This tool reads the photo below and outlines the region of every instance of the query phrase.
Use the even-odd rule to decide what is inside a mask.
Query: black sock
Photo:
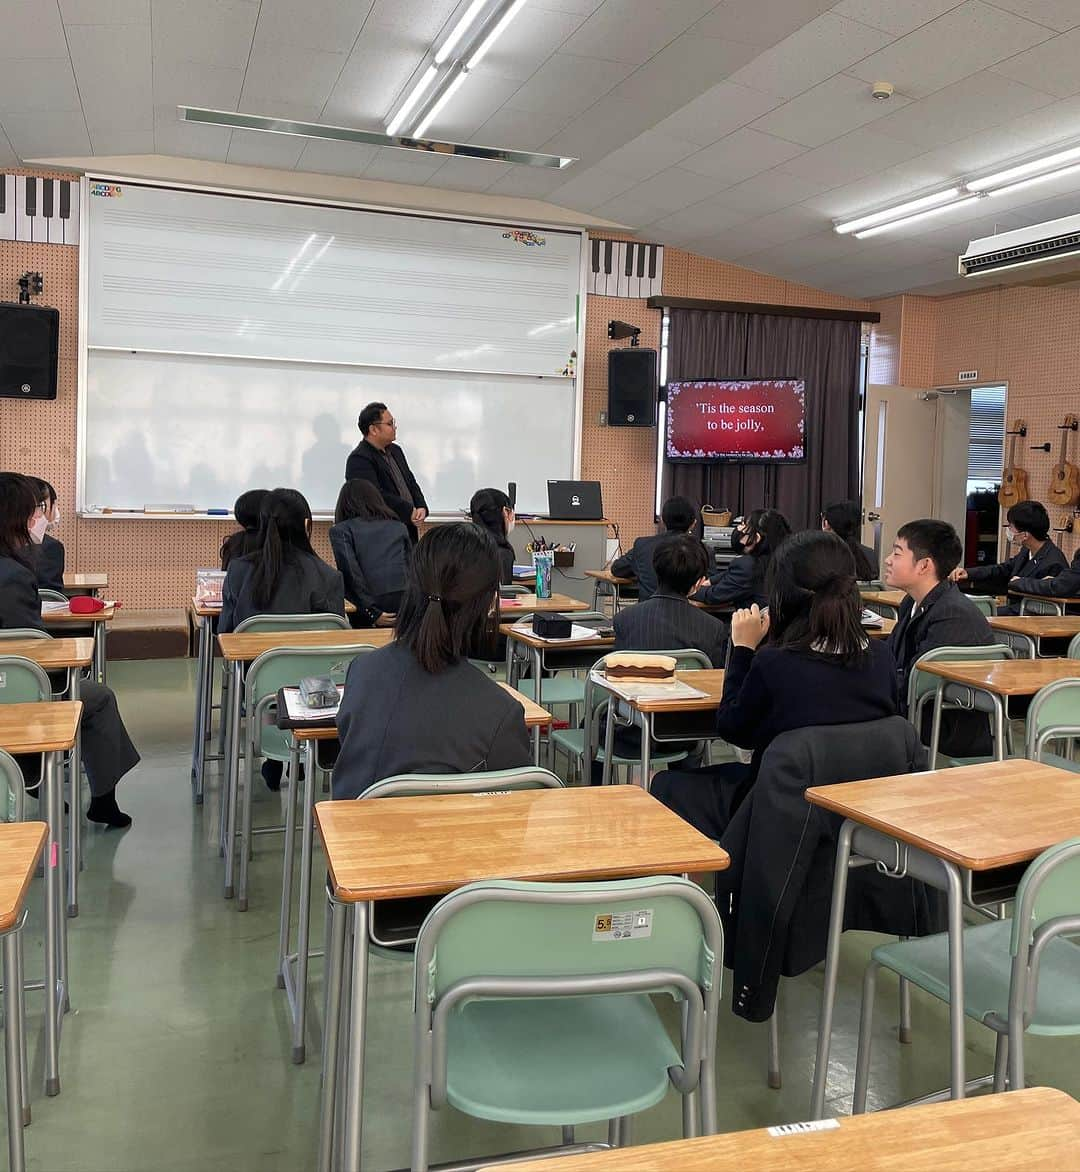
[[[115,788],[104,794],[92,797],[87,813],[88,820],[100,823],[110,827],[125,828],[133,823],[131,817],[119,809],[115,796]]]

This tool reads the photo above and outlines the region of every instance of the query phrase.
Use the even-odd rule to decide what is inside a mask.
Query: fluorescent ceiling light
[[[517,14],[524,6],[527,0],[514,0],[509,6],[477,48],[469,58],[467,64],[468,69],[474,69],[505,30]]]
[[[982,198],[982,194],[973,194],[966,197],[944,205],[923,210],[916,213],[862,230],[854,233],[855,238],[862,239],[872,237],[885,232],[905,227],[915,222],[938,215],[942,214],[975,202]]]
[[[413,89],[392,118],[386,125],[386,131],[388,135],[393,136],[400,130],[411,112],[438,75],[438,71],[435,65],[429,65]]]
[[[436,53],[434,59],[436,64],[440,65],[448,58],[455,47],[474,22],[476,18],[489,0],[472,0],[472,2],[454,27],[447,39]]]
[[[1080,162],[1074,165],[1024,179],[986,192],[985,194],[991,197],[1006,195],[1025,188],[1080,172]]]
[[[972,191],[980,191],[1001,186],[1056,166],[1080,160],[1080,147],[1074,147],[1039,159],[1030,161],[978,179],[968,181],[965,186]]]
[[[467,70],[459,65],[458,70],[423,117],[413,132],[412,137],[419,139],[423,137],[431,122],[436,118],[465,80],[468,75]]]
[[[887,209],[835,224],[833,229],[840,234],[853,232],[858,236],[862,229],[898,219],[919,211],[953,201],[961,194],[960,188],[955,186],[945,190],[899,204]]]

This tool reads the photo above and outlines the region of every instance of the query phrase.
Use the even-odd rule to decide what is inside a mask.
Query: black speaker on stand
[[[658,358],[656,349],[629,347],[608,351],[608,425],[613,426],[630,426],[651,427],[655,424],[658,390],[657,376]]]
[[[0,397],[20,399],[53,400],[57,398],[57,382],[59,339],[59,312],[57,308],[15,303],[0,303]]]

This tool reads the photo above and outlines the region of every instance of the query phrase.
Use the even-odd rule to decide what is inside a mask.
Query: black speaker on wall
[[[23,399],[52,400],[57,397],[57,382],[59,339],[59,312],[56,308],[15,303],[0,303],[0,397]]]
[[[652,426],[655,421],[658,392],[657,371],[657,350],[647,348],[632,347],[612,350],[608,352],[608,424],[612,426]]]

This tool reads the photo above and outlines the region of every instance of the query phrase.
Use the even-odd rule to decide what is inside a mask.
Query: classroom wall
[[[189,596],[195,567],[217,565],[218,548],[233,523],[212,521],[75,519],[75,499],[78,255],[76,247],[0,242],[0,299],[17,299],[17,278],[27,270],[43,272],[45,288],[39,303],[61,308],[60,394],[55,402],[24,403],[0,399],[0,467],[45,476],[59,489],[63,519],[61,533],[70,569],[109,571],[109,594],[134,609],[181,606]],[[656,428],[610,428],[599,423],[599,413],[607,407],[607,350],[614,345],[606,338],[607,321],[616,318],[642,326],[641,345],[659,346],[661,312],[648,309],[644,300],[588,296],[586,307],[586,348],[583,372],[582,477],[602,481],[606,515],[618,524],[624,544],[653,529]],[[867,304],[673,248],[666,249],[663,293],[674,296],[841,308],[865,308]],[[318,523],[313,541],[318,551],[329,560],[328,523]],[[24,174],[63,176],[61,172],[27,169]],[[611,238],[634,239],[611,232]]]

